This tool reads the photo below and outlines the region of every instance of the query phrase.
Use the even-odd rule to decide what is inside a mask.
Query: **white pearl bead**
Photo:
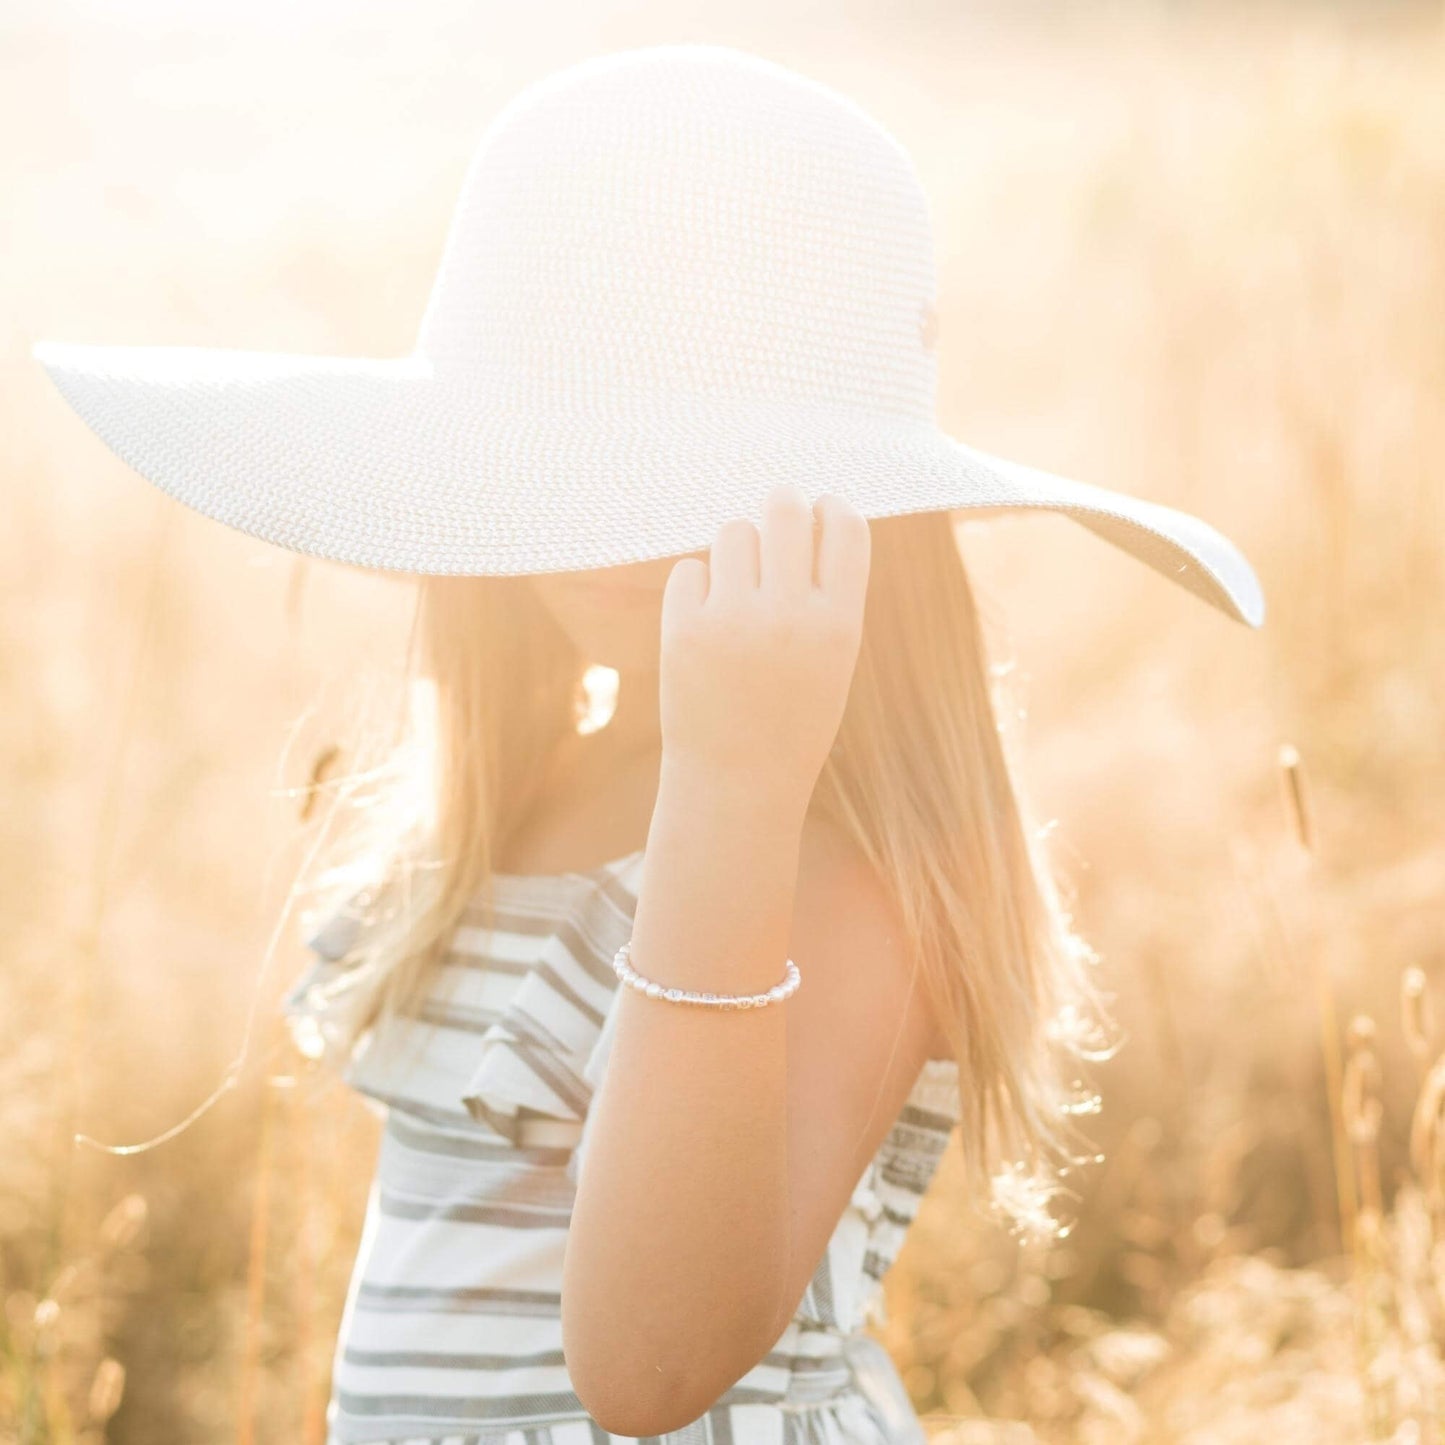
[[[656,983],[647,984],[646,992],[649,997],[655,999],[661,997],[663,992],[662,987]]]

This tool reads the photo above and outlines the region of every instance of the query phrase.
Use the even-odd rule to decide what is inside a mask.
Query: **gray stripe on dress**
[[[528,1229],[567,1229],[570,1219],[570,1210],[564,1206],[451,1202],[436,1203],[402,1199],[382,1189],[378,1201],[378,1212],[390,1218],[420,1221],[446,1221],[505,1228]]]
[[[358,1308],[395,1312],[411,1312],[426,1309],[449,1313],[489,1313],[534,1316],[560,1316],[560,1291],[535,1291],[494,1287],[448,1288],[380,1284],[363,1280],[356,1294]]]
[[[429,1154],[517,1167],[520,1173],[523,1165],[565,1165],[573,1150],[560,1146],[527,1146],[522,1148],[500,1140],[493,1140],[473,1131],[465,1134],[431,1128],[413,1114],[411,1106],[396,1109],[389,1118],[386,1132],[405,1148]]]
[[[497,1370],[538,1367],[566,1367],[563,1350],[543,1350],[520,1354],[367,1350],[348,1345],[342,1355],[346,1363],[364,1367],[448,1369],[459,1370]]]

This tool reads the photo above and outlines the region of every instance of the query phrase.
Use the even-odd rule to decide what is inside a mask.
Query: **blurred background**
[[[940,244],[940,424],[980,448],[1198,512],[1239,542],[1261,573],[1271,613],[1253,634],[1059,516],[976,521],[959,530],[1017,712],[1010,719],[1026,791],[1050,829],[1125,1041],[1094,1077],[1103,1110],[1084,1124],[1103,1159],[1076,1179],[1075,1228],[1052,1247],[1022,1246],[963,1213],[951,1151],[891,1276],[883,1338],[935,1440],[974,1442],[1436,1441],[1445,1437],[1442,1097],[1435,1001],[1445,970],[1445,593],[1445,8],[1436,4],[991,3],[950,0],[496,3],[269,0],[0,0],[0,415],[7,517],[0,534],[0,928],[5,1006],[0,1011],[0,1442],[322,1442],[329,1366],[379,1129],[362,1100],[308,1068],[279,1032],[273,1004],[306,961],[282,910],[301,857],[303,788],[363,677],[383,708],[407,623],[405,588],[379,575],[297,558],[186,511],[126,468],[70,413],[28,350],[37,338],[383,356],[410,351],[466,164],[491,115],[530,80],[607,48],[693,38],[752,48],[852,94],[909,147],[931,196]]]

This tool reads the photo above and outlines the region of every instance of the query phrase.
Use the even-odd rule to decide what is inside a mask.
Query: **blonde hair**
[[[1038,828],[1032,826],[1011,774],[995,699],[1003,685],[987,660],[981,622],[949,512],[923,512],[873,520],[869,587],[860,652],[843,721],[809,806],[851,836],[891,892],[932,1011],[959,1065],[961,1134],[967,1193],[1022,1228],[1053,1230],[1048,1204],[1079,1157],[1070,1152],[1071,1116],[1092,1107],[1077,1078],[1079,1060],[1104,1055],[1103,1011],[1089,975],[1093,955],[1075,934]],[[555,747],[585,715],[585,659],[521,577],[421,577],[406,676],[409,702],[399,738],[373,740],[374,766],[357,741],[357,767],[323,787],[336,795],[325,826],[343,821],[338,857],[311,886],[366,910],[342,986],[365,992],[336,1045],[347,1054],[365,1029],[413,1001],[464,913],[491,910],[490,879],[499,847],[529,813]]]

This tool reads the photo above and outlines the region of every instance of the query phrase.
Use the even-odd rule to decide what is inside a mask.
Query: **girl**
[[[880,1318],[881,1282],[955,1129],[975,1196],[1036,1225],[1067,1164],[1074,1060],[1099,1044],[1085,962],[1009,779],[952,512],[1041,507],[1065,512],[1235,618],[1258,626],[1263,604],[1252,569],[1226,538],[1187,514],[985,456],[936,429],[935,293],[926,202],[903,148],[847,98],[776,64],[723,46],[654,46],[581,62],[524,91],[492,125],[473,164],[413,356],[386,362],[47,345],[39,353],[82,416],[145,475],[208,515],[303,552],[416,575],[408,733],[338,787],[333,845],[307,935],[316,957],[282,1003],[302,1050],[334,1065],[386,1118],[335,1360],[329,1426],[333,1445],[577,1445],[638,1437],[692,1445],[881,1445],[924,1438],[896,1371],[862,1327]],[[617,703],[602,729],[584,727],[584,684],[597,664],[617,672]]]

